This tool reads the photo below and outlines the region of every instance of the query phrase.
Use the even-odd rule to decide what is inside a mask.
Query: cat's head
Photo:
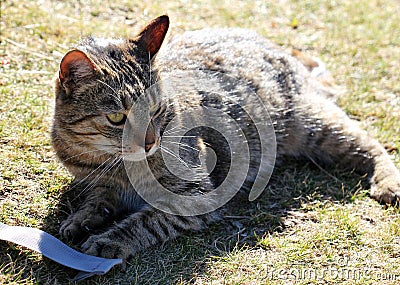
[[[160,16],[152,21],[134,38],[123,40],[114,40],[89,38],[75,49],[68,52],[62,59],[56,86],[56,104],[54,122],[52,135],[54,148],[63,162],[73,161],[94,160],[100,163],[109,156],[121,156],[124,125],[129,123],[128,115],[139,96],[148,96],[157,92],[144,92],[157,81],[157,74],[151,66],[156,54],[159,50],[167,32],[169,24],[168,16]],[[163,101],[159,98],[148,98],[148,104],[143,111],[149,116],[150,120],[147,128],[133,135],[133,139],[126,147],[126,153],[143,159],[155,152],[160,142],[160,117],[164,110]],[[133,116],[136,120],[140,118]]]

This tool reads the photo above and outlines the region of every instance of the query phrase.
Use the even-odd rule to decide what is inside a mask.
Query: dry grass
[[[400,167],[400,82],[399,73],[400,23],[399,4],[397,0],[325,1],[167,1],[57,1],[53,0],[29,1],[1,0],[0,87],[0,221],[10,224],[39,227],[56,235],[59,222],[67,215],[58,209],[59,198],[71,178],[56,160],[50,144],[49,131],[52,116],[53,82],[62,55],[83,35],[94,34],[108,37],[133,35],[148,21],[159,14],[168,13],[172,21],[170,36],[186,30],[211,26],[239,26],[254,29],[283,46],[299,48],[324,59],[339,85],[346,86],[347,92],[338,99],[339,104],[385,145],[396,163]],[[400,279],[400,215],[398,210],[381,206],[367,197],[368,187],[360,182],[361,178],[338,170],[330,171],[342,181],[336,182],[313,166],[293,163],[288,169],[279,169],[275,178],[261,199],[253,203],[241,204],[237,218],[231,218],[203,233],[190,235],[138,255],[130,261],[126,273],[117,269],[106,275],[88,280],[87,284],[369,284],[398,284]],[[0,284],[68,284],[73,272],[23,248],[0,241]],[[352,270],[352,276],[334,275],[345,270]],[[398,282],[384,279],[396,277]]]

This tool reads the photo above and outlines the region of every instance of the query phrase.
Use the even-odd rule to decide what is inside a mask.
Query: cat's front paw
[[[106,258],[120,258],[126,261],[133,253],[134,248],[131,241],[129,241],[124,238],[111,229],[103,234],[95,235],[89,237],[87,241],[81,247],[83,251],[87,254],[101,257]]]
[[[379,202],[382,203],[400,206],[400,175],[393,177],[389,176],[384,179],[374,183],[371,187],[371,191],[370,195]]]
[[[61,236],[67,239],[76,243],[82,241],[90,233],[95,232],[106,225],[115,215],[115,210],[113,206],[108,204],[102,203],[95,204],[89,203],[80,208],[78,211],[70,215],[66,220],[61,223],[60,232]]]

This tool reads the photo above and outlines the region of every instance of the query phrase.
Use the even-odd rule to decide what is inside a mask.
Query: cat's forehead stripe
[[[123,40],[116,39],[112,40],[100,38],[92,38],[89,43],[91,47],[86,50],[103,70],[104,76],[102,79],[103,84],[111,98],[115,99],[116,103],[121,109],[121,111],[129,109],[138,96],[143,93],[146,87],[145,83],[150,77],[148,69],[149,65],[144,65],[137,62],[135,58],[129,51],[129,47],[125,45]]]

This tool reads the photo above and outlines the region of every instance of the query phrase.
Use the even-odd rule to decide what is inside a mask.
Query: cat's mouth
[[[145,147],[137,146],[132,146],[123,148],[122,156],[124,160],[129,161],[141,161],[155,154],[158,149],[159,149],[160,145],[160,139],[156,140],[150,144],[146,144]]]

